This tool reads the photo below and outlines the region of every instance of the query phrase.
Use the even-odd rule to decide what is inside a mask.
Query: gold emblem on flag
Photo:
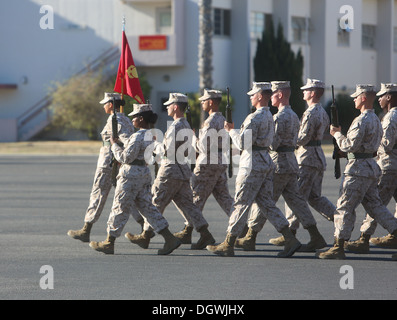
[[[132,79],[133,78],[138,78],[137,68],[133,65],[130,65],[126,71],[127,71],[127,73],[128,77]]]
[[[137,95],[133,98],[139,103],[142,104],[143,102],[141,98]]]

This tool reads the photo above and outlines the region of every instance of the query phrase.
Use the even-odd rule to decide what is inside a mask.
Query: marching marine
[[[247,116],[241,127],[240,131],[234,129],[234,125],[225,121],[225,127],[236,146],[242,151],[239,166],[239,170],[236,179],[236,188],[234,200],[233,211],[230,217],[228,226],[226,239],[220,245],[208,245],[207,250],[221,256],[234,256],[234,248],[237,237],[240,235],[246,223],[250,208],[255,201],[259,207],[262,214],[273,224],[277,231],[282,233],[285,239],[285,247],[283,251],[278,254],[278,257],[290,257],[300,248],[301,244],[290,231],[287,220],[279,209],[277,208],[273,199],[273,177],[274,165],[269,155],[268,150],[274,136],[274,122],[268,106],[267,107],[271,94],[271,83],[255,83],[253,88],[248,94],[256,111]]]
[[[106,124],[101,133],[103,144],[100,150],[93,184],[90,196],[89,204],[85,215],[83,228],[79,230],[69,230],[67,234],[71,237],[85,242],[89,242],[91,229],[93,225],[99,218],[102,212],[112,186],[112,171],[118,164],[113,158],[111,147],[110,139],[112,135],[112,125],[113,109],[115,108],[116,112],[118,127],[117,125],[119,140],[124,145],[134,131],[134,127],[128,117],[119,112],[121,103],[121,95],[117,93],[104,93],[104,99],[99,102],[103,107],[106,113],[110,115],[107,120]],[[131,207],[130,213],[139,224],[143,226],[143,218],[135,208]],[[112,105],[114,101],[115,106]]]
[[[303,99],[308,103],[308,108],[303,114],[298,135],[296,157],[298,162],[299,168],[298,180],[300,193],[309,204],[312,207],[329,221],[333,221],[333,216],[335,211],[335,207],[326,197],[321,194],[323,177],[326,169],[326,159],[321,144],[325,130],[330,126],[329,118],[321,104],[320,100],[324,92],[325,85],[322,81],[314,79],[308,79],[306,85],[300,88],[303,90]],[[286,216],[293,230],[298,230],[299,222],[293,211],[286,205]],[[276,239],[271,239],[270,242],[276,245],[283,244],[281,237]]]
[[[381,121],[383,130],[383,136],[377,153],[378,157],[377,162],[381,170],[381,175],[378,186],[379,190],[379,195],[384,205],[388,205],[392,197],[397,201],[397,111],[397,84],[388,83],[388,84],[381,83],[381,90],[376,94],[379,98],[379,104],[384,112],[384,116]],[[397,249],[397,237],[391,234],[381,238],[370,238],[374,233],[377,226],[377,223],[368,213],[360,228],[361,234],[360,238],[356,241],[345,243],[345,249],[357,253],[368,253],[370,248],[369,243],[382,247],[387,248]],[[397,211],[394,216],[397,218]]]
[[[324,252],[317,253],[317,257],[324,259],[345,259],[344,245],[345,241],[349,240],[353,229],[356,217],[355,210],[360,203],[362,204],[368,214],[386,229],[394,236],[397,236],[397,220],[383,204],[379,195],[378,184],[379,178],[381,174],[380,169],[373,157],[375,152],[378,150],[382,137],[383,131],[381,123],[373,109],[373,105],[376,95],[374,86],[370,85],[357,85],[356,90],[351,96],[354,100],[356,109],[360,110],[361,114],[355,118],[345,137],[341,132],[341,128],[337,127],[331,126],[330,131],[331,135],[335,138],[341,151],[347,153],[348,162],[345,168],[343,184],[342,184],[339,198],[337,202],[337,208],[334,216],[335,236],[334,246],[330,249]]]
[[[205,89],[203,96],[199,98],[203,110],[209,114],[208,118],[204,122],[200,131],[198,139],[193,135],[193,145],[198,155],[192,177],[191,182],[194,204],[202,211],[209,196],[212,194],[216,200],[228,217],[230,216],[233,203],[233,199],[230,195],[228,187],[228,181],[226,173],[227,167],[227,162],[223,153],[223,147],[227,141],[228,135],[224,128],[225,117],[219,111],[219,107],[222,97],[222,92],[217,90],[209,90]],[[187,222],[185,229],[176,235],[184,243],[191,243],[191,237],[193,226]]]
[[[119,146],[113,138],[110,139],[112,146],[112,151],[116,160],[122,164],[117,179],[117,183],[111,212],[109,216],[107,230],[108,236],[104,241],[100,242],[91,241],[90,245],[94,250],[109,254],[114,254],[114,245],[116,238],[120,236],[123,229],[128,220],[131,207],[135,206],[145,218],[145,222],[150,224],[156,232],[163,236],[165,241],[163,249],[158,250],[158,255],[167,255],[180,246],[180,241],[172,235],[168,228],[168,223],[162,215],[152,203],[151,186],[151,174],[146,163],[145,155],[151,156],[153,152],[148,152],[148,150],[153,150],[153,137],[150,129],[150,124],[154,124],[157,119],[157,114],[153,113],[151,104],[135,104],[133,112],[128,115],[132,117],[132,124],[139,130],[130,137],[123,147]]]
[[[299,251],[313,252],[326,246],[326,242],[317,229],[316,222],[311,212],[307,203],[301,195],[299,191],[297,176],[298,172],[298,164],[294,153],[299,129],[299,119],[289,104],[289,100],[291,92],[289,81],[272,81],[272,105],[278,108],[278,113],[273,116],[275,125],[275,135],[271,147],[270,155],[275,165],[275,171],[273,179],[273,198],[276,203],[282,194],[285,201],[302,224],[304,228],[308,230],[311,238],[309,243],[301,247]],[[256,235],[264,226],[266,219],[260,214],[258,206],[254,203],[251,212],[248,224],[249,229],[247,235],[243,238],[237,240],[236,247],[241,247],[247,251],[254,251]],[[290,228],[292,232],[296,234],[296,230]]]
[[[189,145],[191,146],[191,141],[192,131],[189,124],[184,116],[188,103],[188,96],[178,93],[170,93],[168,101],[163,104],[167,107],[168,115],[174,119],[164,135],[163,143],[158,145],[163,148],[164,154],[157,176],[152,187],[153,203],[162,214],[167,206],[172,200],[175,205],[188,224],[193,226],[200,234],[200,238],[196,244],[192,244],[192,249],[204,249],[207,245],[216,242],[208,228],[208,224],[203,216],[201,211],[193,202],[193,193],[190,185],[191,171],[190,167],[185,160]],[[144,231],[139,235],[126,234],[126,237],[132,242],[144,248],[148,247],[152,234],[145,221]],[[158,149],[155,153],[159,153]]]

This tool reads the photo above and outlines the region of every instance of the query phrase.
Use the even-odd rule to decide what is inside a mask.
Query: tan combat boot
[[[236,240],[235,247],[237,248],[241,248],[245,251],[254,251],[257,249],[255,248],[256,242],[257,232],[255,231],[251,228],[249,228],[244,238],[239,238]]]
[[[85,242],[89,242],[90,240],[90,234],[93,223],[89,223],[85,222],[83,228],[79,230],[70,230],[67,232],[67,236],[68,235],[74,239],[81,240],[79,241]]]
[[[185,225],[184,229],[181,231],[173,234],[174,236],[180,240],[182,244],[191,244],[192,242],[192,237],[193,227],[186,225]]]
[[[215,242],[215,240],[212,235],[208,230],[208,226],[203,226],[197,231],[200,233],[200,237],[197,243],[196,244],[192,244],[191,249],[196,250],[201,250],[205,248],[206,248],[207,245],[213,245]]]
[[[348,250],[354,253],[365,254],[369,253],[370,249],[369,241],[370,239],[370,235],[367,235],[363,233],[361,233],[361,235],[359,239],[355,241],[353,241],[345,242],[344,247],[345,250]]]
[[[238,238],[242,238],[245,237],[249,229],[248,225],[246,223],[245,225],[241,233],[240,233]]]
[[[231,257],[234,256],[234,247],[237,237],[238,236],[233,236],[232,234],[228,233],[225,240],[221,244],[217,245],[209,245],[206,247],[208,251],[221,256]]]
[[[146,249],[149,247],[150,239],[154,236],[154,232],[151,230],[144,230],[141,234],[137,235],[134,235],[128,232],[125,234],[125,238],[126,238],[132,242],[132,243],[136,244],[141,247],[141,248]]]
[[[327,244],[325,240],[321,234],[320,233],[316,225],[314,225],[307,228],[308,231],[310,236],[310,240],[308,244],[304,245],[303,244],[299,250],[299,252],[316,252],[317,249],[321,249],[327,246]]]
[[[270,239],[269,242],[270,243],[276,246],[283,246],[285,245],[285,241],[284,236],[280,236],[280,237]],[[296,232],[298,231],[290,229],[293,234],[296,235]]]
[[[144,230],[144,220],[143,219],[136,222],[141,226],[141,232],[145,231]]]
[[[387,234],[389,235],[379,238],[380,237],[375,238],[371,238],[370,241],[372,244],[383,248],[396,249],[397,249],[397,230],[392,233],[393,234]]]
[[[114,246],[115,240],[116,238],[108,234],[107,239],[101,242],[91,241],[89,245],[92,248],[97,251],[102,252],[106,254],[114,254]]]
[[[343,260],[345,259],[344,244],[345,240],[335,238],[334,245],[333,247],[326,251],[316,253],[316,256],[321,259],[334,259]]]
[[[158,250],[158,255],[167,255],[171,253],[181,245],[181,241],[177,238],[170,232],[168,228],[166,228],[162,230],[158,233],[164,238],[165,242],[163,248]]]
[[[285,244],[284,249],[283,251],[279,252],[277,256],[281,258],[285,258],[290,257],[301,247],[301,243],[297,240],[295,236],[292,232],[288,227],[286,227],[280,231],[282,233],[285,240]]]

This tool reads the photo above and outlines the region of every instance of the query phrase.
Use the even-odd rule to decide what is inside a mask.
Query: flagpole
[[[123,101],[124,93],[124,75],[121,79],[121,98]],[[125,16],[123,16],[122,25],[122,32],[125,32]],[[124,113],[124,108],[122,104],[120,107],[120,112],[123,113]],[[122,49],[123,51],[123,48]]]
[[[122,46],[120,61],[115,84],[114,91],[120,93],[122,98],[127,95],[140,103],[145,100],[143,96],[142,88],[141,88],[135,64],[132,55],[130,47],[125,32],[125,18],[123,18]]]

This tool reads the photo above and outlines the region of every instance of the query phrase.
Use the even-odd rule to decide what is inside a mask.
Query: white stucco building
[[[83,70],[89,62],[93,66],[102,61],[117,68],[123,16],[126,20],[126,32],[139,73],[144,72],[153,89],[150,99],[160,116],[158,126],[165,129],[167,117],[160,102],[167,97],[169,92],[197,92],[199,88],[198,57],[199,0],[1,0],[0,5],[1,50],[0,69],[0,141],[14,141],[30,139],[48,123],[46,111],[48,89],[54,81],[66,79]],[[372,83],[379,87],[381,82],[397,82],[397,0],[213,0],[213,79],[214,87],[223,90],[229,85],[235,102],[234,120],[239,126],[249,110],[249,100],[246,94],[254,77],[252,66],[256,50],[256,42],[271,17],[275,23],[282,22],[286,37],[296,52],[300,47],[305,60],[304,77],[323,79],[329,88],[332,83],[337,90],[353,90],[357,83]],[[340,29],[340,19],[345,17],[348,13],[351,30]],[[342,6],[350,6],[352,11],[341,11]],[[53,22],[47,9],[49,5],[53,13]]]

